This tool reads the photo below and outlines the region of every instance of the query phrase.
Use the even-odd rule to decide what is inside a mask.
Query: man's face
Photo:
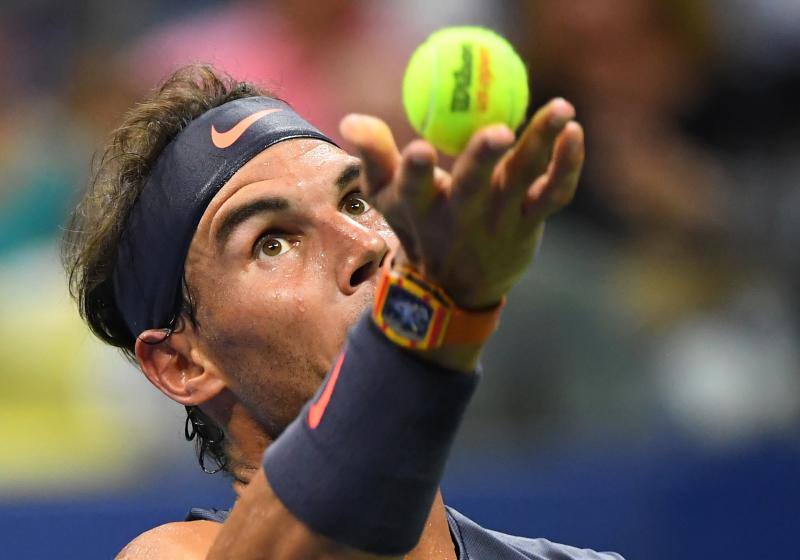
[[[231,390],[273,437],[295,417],[303,403],[314,393],[344,342],[347,330],[372,302],[379,264],[399,244],[382,216],[370,208],[358,191],[358,160],[329,144],[318,140],[294,139],[270,147],[243,166],[215,196],[201,218],[186,258],[186,280],[197,303],[198,349],[208,367],[216,368]]]

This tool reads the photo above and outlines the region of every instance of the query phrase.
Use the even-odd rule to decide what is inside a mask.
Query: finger
[[[568,102],[561,98],[556,98],[537,111],[522,134],[518,143],[508,155],[503,163],[503,173],[506,181],[511,188],[519,190],[524,193],[525,189],[541,175],[547,168],[555,140],[567,124],[575,115],[574,107]]]
[[[452,190],[452,175],[440,167],[437,166],[434,170],[434,186],[439,196],[443,198],[449,198]]]
[[[404,149],[398,171],[390,189],[386,191],[389,197],[375,197],[373,201],[377,210],[382,214],[400,241],[410,263],[420,262],[419,241],[414,224],[421,220],[421,215],[425,213],[436,194],[434,174],[436,155],[435,149],[425,141],[415,140]]]
[[[437,156],[434,148],[427,142],[423,140],[414,140],[403,150],[398,180],[398,194],[404,206],[410,207],[417,212],[426,212],[434,198],[439,194],[434,177]]]
[[[453,169],[453,195],[460,198],[469,198],[482,190],[488,195],[492,177],[497,164],[512,145],[515,139],[514,134],[506,125],[499,124],[486,127],[476,132],[470,140],[465,150],[457,160]]]
[[[400,258],[396,259],[398,263],[410,263],[414,266],[421,261],[418,240],[416,234],[402,222],[399,222],[394,224],[390,224],[394,233],[400,242],[400,252],[396,256]]]
[[[343,118],[340,124],[340,133],[345,140],[353,144],[362,160],[363,170],[362,175],[367,196],[373,196],[388,185],[396,174],[400,161],[400,155],[390,129],[384,121],[372,116],[357,114],[349,114]]]
[[[584,134],[581,125],[576,122],[570,122],[559,136],[554,147],[553,157],[546,174],[539,177],[528,190],[523,201],[523,212],[528,220],[538,221],[560,210],[568,204],[574,196],[584,161]]]

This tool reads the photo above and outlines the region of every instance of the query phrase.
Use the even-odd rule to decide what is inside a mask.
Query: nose
[[[337,281],[340,291],[346,295],[352,295],[358,290],[360,286],[375,276],[379,271],[390,251],[389,247],[386,241],[379,233],[362,225],[350,221],[340,233],[337,243],[341,243],[341,249],[343,253],[337,272]]]

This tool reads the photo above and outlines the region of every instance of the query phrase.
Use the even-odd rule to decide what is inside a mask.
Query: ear
[[[143,372],[150,382],[171,399],[183,405],[198,405],[206,402],[218,395],[226,386],[225,382],[213,365],[202,359],[202,354],[196,350],[196,339],[191,329],[187,326],[179,331],[170,333],[164,329],[143,331],[137,338],[135,345],[135,354]]]

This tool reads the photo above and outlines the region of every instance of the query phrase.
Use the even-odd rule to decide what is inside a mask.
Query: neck
[[[238,497],[260,467],[262,456],[266,448],[273,440],[244,409],[241,405],[234,405],[229,409],[225,425],[225,434],[229,443],[228,448],[230,471],[234,478],[233,487]],[[456,556],[441,492],[437,491],[422,533],[419,543],[405,558],[409,560],[456,560]]]
[[[431,560],[436,559],[457,560],[453,539],[451,535],[441,491],[438,490],[426,521],[425,526],[418,545],[406,556],[406,560]]]

